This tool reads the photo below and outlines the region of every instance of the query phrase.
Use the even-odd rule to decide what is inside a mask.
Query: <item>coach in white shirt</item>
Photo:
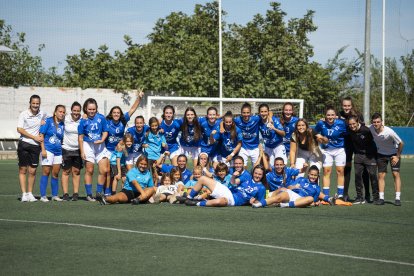
[[[379,196],[381,205],[384,205],[384,200],[385,178],[387,171],[388,162],[390,162],[392,172],[393,176],[396,196],[395,197],[395,206],[401,206],[400,198],[401,194],[400,159],[404,144],[400,137],[390,128],[383,125],[382,118],[378,112],[372,115],[370,129],[377,147],[378,154],[377,158],[378,172]]]
[[[68,188],[69,180],[69,175],[72,174],[73,192],[72,200],[77,201],[79,196],[78,195],[80,183],[80,171],[83,166],[83,161],[80,155],[79,145],[78,138],[78,126],[80,122],[81,118],[81,104],[75,100],[71,107],[71,113],[65,117],[65,128],[63,141],[62,148],[62,153],[63,159],[62,166],[63,170],[62,174],[62,178],[63,200],[69,200]]]
[[[19,174],[19,180],[22,193],[21,202],[34,202],[38,200],[32,194],[36,176],[36,170],[39,163],[39,158],[41,149],[40,144],[43,139],[39,136],[39,132],[42,121],[46,119],[46,114],[40,110],[40,97],[37,95],[32,95],[29,102],[30,104],[29,108],[20,114],[17,127],[17,131],[20,135],[17,152],[18,156]],[[27,187],[26,184],[26,175],[27,177]]]

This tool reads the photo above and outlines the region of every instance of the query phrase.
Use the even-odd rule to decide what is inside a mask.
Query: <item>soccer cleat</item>
[[[187,199],[185,202],[185,205],[190,206],[197,206],[198,201],[194,201],[194,200]]]
[[[385,204],[384,199],[380,199],[376,201],[375,200],[374,205],[384,205]]]
[[[78,201],[79,197],[78,193],[74,193],[72,196],[72,201]]]
[[[176,199],[180,204],[184,204],[188,198],[185,196],[177,196]]]
[[[320,200],[320,204],[323,205],[330,205],[330,203],[322,200]]]
[[[138,198],[135,198],[131,200],[131,204],[134,205],[139,205],[140,203]]]
[[[260,202],[256,202],[252,204],[252,208],[261,208],[262,207],[262,203]]]
[[[22,193],[21,200],[21,202],[27,202],[30,200],[27,198],[27,194],[26,193]]]
[[[46,196],[42,196],[40,199],[41,202],[46,202],[44,203],[49,202],[48,198]]]
[[[394,205],[397,206],[401,206],[401,200],[397,199],[396,198],[395,203]]]
[[[334,206],[336,202],[336,198],[334,197],[329,197],[328,201],[331,206]]]
[[[106,196],[99,193],[96,194],[96,199],[101,205],[105,205],[107,204],[106,200]]]
[[[62,202],[63,200],[58,196],[53,196],[52,199],[52,201]]]
[[[366,203],[365,199],[361,198],[363,197],[358,197],[354,200],[353,204],[355,205],[359,205],[364,204]]]
[[[38,201],[34,196],[32,193],[26,193],[26,196],[29,202],[34,202]]]
[[[62,198],[62,200],[67,201],[71,200],[70,199],[69,194],[67,193],[65,193]]]
[[[90,202],[96,202],[96,199],[91,196],[93,195],[87,195],[86,200]]]

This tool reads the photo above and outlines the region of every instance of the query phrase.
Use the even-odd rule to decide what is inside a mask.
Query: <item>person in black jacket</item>
[[[349,137],[352,144],[354,155],[355,181],[356,192],[357,196],[353,204],[363,204],[366,202],[363,196],[363,173],[365,169],[368,173],[371,184],[373,199],[375,205],[379,205],[379,196],[377,172],[377,162],[376,164],[377,149],[371,132],[369,128],[359,122],[359,118],[356,116],[350,115],[347,121],[350,132]]]

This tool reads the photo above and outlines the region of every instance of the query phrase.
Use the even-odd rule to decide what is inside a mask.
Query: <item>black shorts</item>
[[[110,165],[110,172],[111,178],[113,178],[118,174],[118,170],[117,165]],[[121,165],[121,177],[126,177],[127,169],[125,165]]]
[[[18,144],[17,152],[18,158],[18,166],[23,167],[30,166],[34,168],[38,167],[41,148],[41,147],[37,145],[33,145],[31,144],[20,140]]]
[[[130,190],[122,189],[120,192],[125,194],[127,196],[128,200],[129,203],[132,199],[133,199],[138,197],[140,194],[141,193]]]
[[[400,166],[401,160],[400,158],[398,162],[394,167],[391,163],[391,157],[396,155],[386,155],[378,154],[377,160],[378,170],[379,173],[386,173],[387,171],[387,167],[389,162],[391,166],[391,171],[399,172],[400,170]]]
[[[81,169],[83,168],[83,161],[80,155],[80,150],[70,151],[71,150],[66,150],[62,148],[62,168],[65,170],[67,170],[73,167],[74,167],[80,170]]]

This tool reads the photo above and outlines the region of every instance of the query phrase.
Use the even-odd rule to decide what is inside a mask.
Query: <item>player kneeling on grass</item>
[[[154,194],[152,174],[149,170],[148,165],[148,159],[142,154],[138,159],[136,163],[136,167],[132,168],[126,175],[126,180],[123,189],[118,193],[114,195],[106,197],[106,196],[99,193],[97,195],[97,200],[103,205],[110,203],[126,203],[130,202],[133,204],[137,204],[147,202],[150,197]]]
[[[308,174],[308,178],[299,178],[291,185],[286,189],[282,189],[277,193],[273,193],[271,197],[266,199],[259,200],[251,205],[255,208],[264,207],[268,205],[278,204],[282,207],[288,207],[292,208],[299,207],[305,207],[309,206],[320,199],[334,205],[334,199],[322,193],[318,184],[319,173],[319,169],[314,165],[310,167]]]
[[[232,206],[239,206],[251,204],[256,201],[261,201],[265,199],[266,189],[262,182],[266,183],[265,172],[264,168],[261,166],[256,166],[252,172],[252,178],[251,180],[240,183],[240,180],[233,175],[231,180],[232,184],[236,185],[234,188],[230,189],[228,187],[213,179],[203,176],[199,180],[193,188],[188,196],[183,198],[181,197],[177,197],[181,202],[185,202],[186,205],[193,206],[219,207]],[[214,199],[208,200],[197,201],[197,195],[204,185],[206,187],[211,191],[210,196]]]

